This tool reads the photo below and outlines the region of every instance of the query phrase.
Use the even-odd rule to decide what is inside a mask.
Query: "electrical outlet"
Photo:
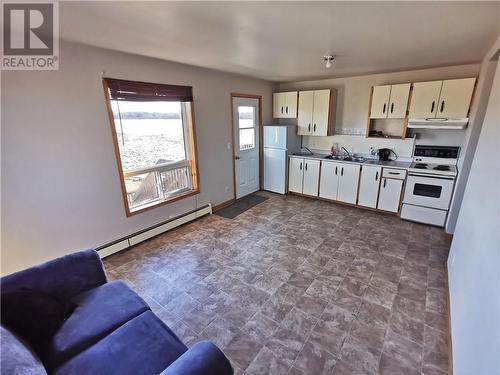
[[[229,192],[230,190],[229,186],[226,186],[225,188],[225,192]]]

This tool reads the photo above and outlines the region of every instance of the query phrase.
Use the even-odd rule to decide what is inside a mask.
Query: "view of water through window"
[[[181,102],[146,102],[112,101],[112,107],[115,119],[115,124],[123,170],[125,171],[153,166],[157,164],[172,161],[186,160],[183,128],[181,116]]]

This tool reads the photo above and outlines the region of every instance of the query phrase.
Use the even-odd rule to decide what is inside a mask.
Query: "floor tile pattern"
[[[297,197],[261,193],[271,198],[231,220],[214,215],[207,216],[105,259],[105,265],[110,279],[123,279],[144,297],[155,313],[189,345],[204,339],[212,340],[227,354],[238,374],[308,375],[333,374],[446,374],[448,370],[447,325],[447,286],[445,266],[451,239],[442,229],[403,221],[396,217],[372,211]]]

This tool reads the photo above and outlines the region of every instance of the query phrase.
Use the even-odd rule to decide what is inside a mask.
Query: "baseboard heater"
[[[208,204],[179,216],[157,224],[136,232],[127,236],[107,243],[95,248],[102,259],[103,258],[125,249],[179,226],[208,214],[212,214],[212,206],[209,202]]]

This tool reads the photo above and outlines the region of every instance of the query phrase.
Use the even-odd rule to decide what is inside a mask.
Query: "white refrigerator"
[[[265,125],[263,133],[263,154],[264,182],[263,184],[264,190],[282,194],[286,194],[288,190],[288,155],[292,154],[300,150],[300,139],[297,133],[297,129],[296,125]]]

